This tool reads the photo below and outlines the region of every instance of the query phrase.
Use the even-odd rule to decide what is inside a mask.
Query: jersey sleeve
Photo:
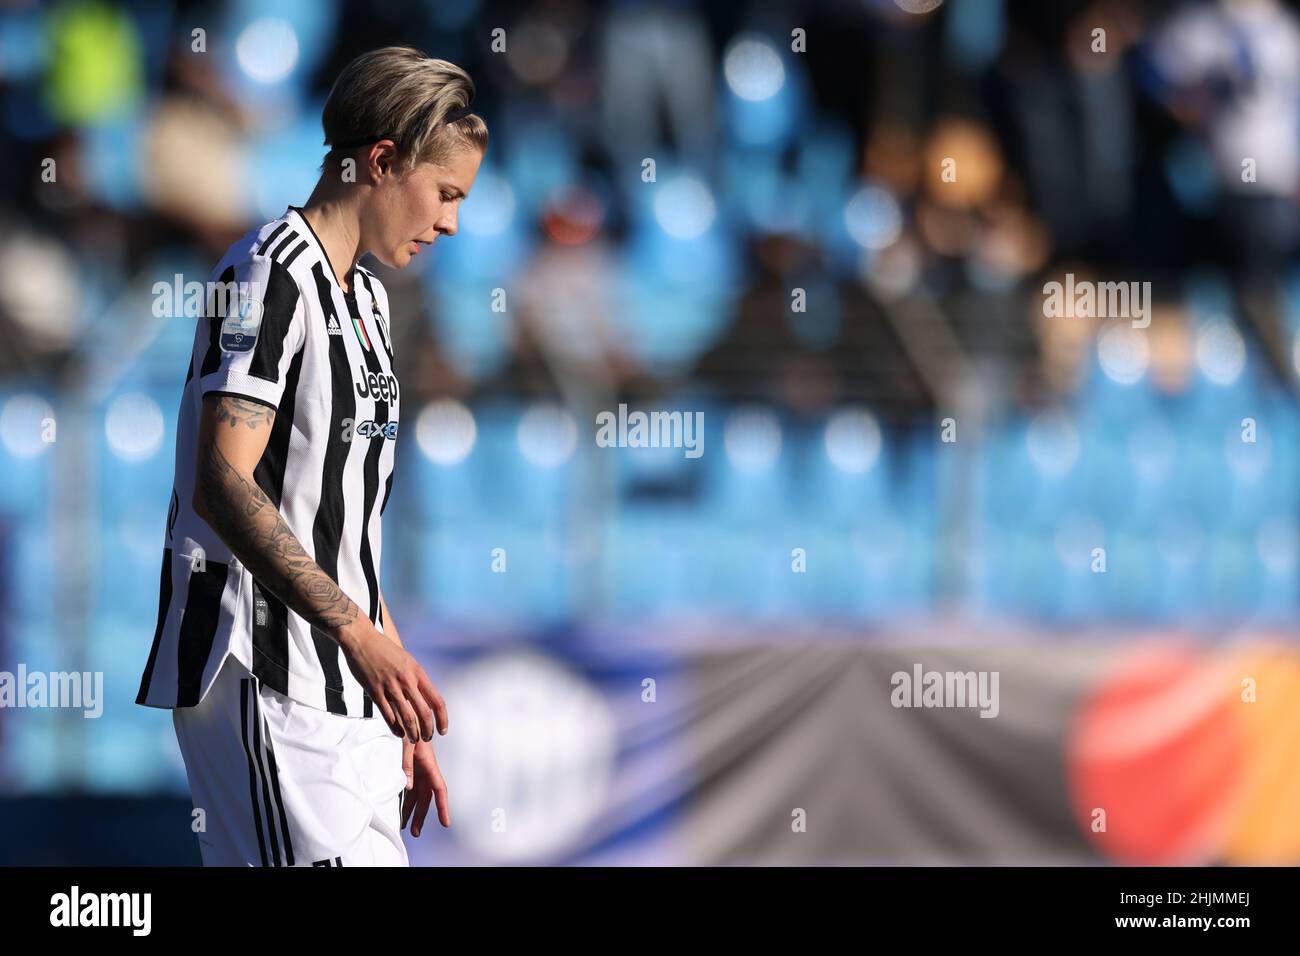
[[[199,395],[217,392],[243,396],[278,409],[290,363],[305,343],[305,318],[301,291],[286,267],[268,258],[256,257],[226,269],[209,291],[207,340],[199,376]]]

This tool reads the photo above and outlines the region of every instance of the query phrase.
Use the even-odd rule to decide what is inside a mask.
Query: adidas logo
[[[335,315],[331,314],[329,317],[329,321],[327,330],[329,335],[340,335],[342,334],[340,326]]]

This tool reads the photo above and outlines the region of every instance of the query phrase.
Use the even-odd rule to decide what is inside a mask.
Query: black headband
[[[450,112],[444,119],[444,124],[449,124],[470,115],[474,115],[474,111],[469,103],[466,105]]]
[[[390,139],[397,143],[397,138],[390,134],[373,134],[367,136],[337,144],[331,145],[331,152],[335,151],[352,149],[360,146],[369,145],[384,139]],[[475,115],[470,103],[466,105],[449,112],[443,121],[444,126],[470,115]]]

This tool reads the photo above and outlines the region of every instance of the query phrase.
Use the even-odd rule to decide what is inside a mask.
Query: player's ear
[[[396,147],[392,140],[384,139],[374,144],[371,148],[369,156],[369,171],[372,181],[376,181],[384,175],[396,172],[397,156]]]

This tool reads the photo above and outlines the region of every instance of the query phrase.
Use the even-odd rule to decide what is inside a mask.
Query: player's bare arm
[[[314,625],[340,642],[341,632],[355,622],[361,611],[315,563],[291,532],[278,510],[251,478],[251,471],[233,465],[222,448],[232,443],[218,435],[208,436],[202,431],[210,407],[216,432],[240,431],[233,454],[237,460],[262,455],[276,413],[265,404],[230,396],[213,396],[206,400],[202,425],[194,506],[257,579]]]
[[[383,624],[384,629],[383,633],[396,643],[399,646],[404,647],[394,621],[393,621],[389,611],[384,597],[381,590],[379,598]]]
[[[340,645],[354,675],[365,686],[396,735],[405,734],[410,741],[432,739],[436,706],[439,727],[446,724],[445,706],[422,667],[395,642],[384,639],[363,612],[309,556],[274,505],[256,483],[253,472],[268,442],[275,413],[267,405],[228,395],[205,396],[199,432],[194,508],[261,584],[311,624]]]

